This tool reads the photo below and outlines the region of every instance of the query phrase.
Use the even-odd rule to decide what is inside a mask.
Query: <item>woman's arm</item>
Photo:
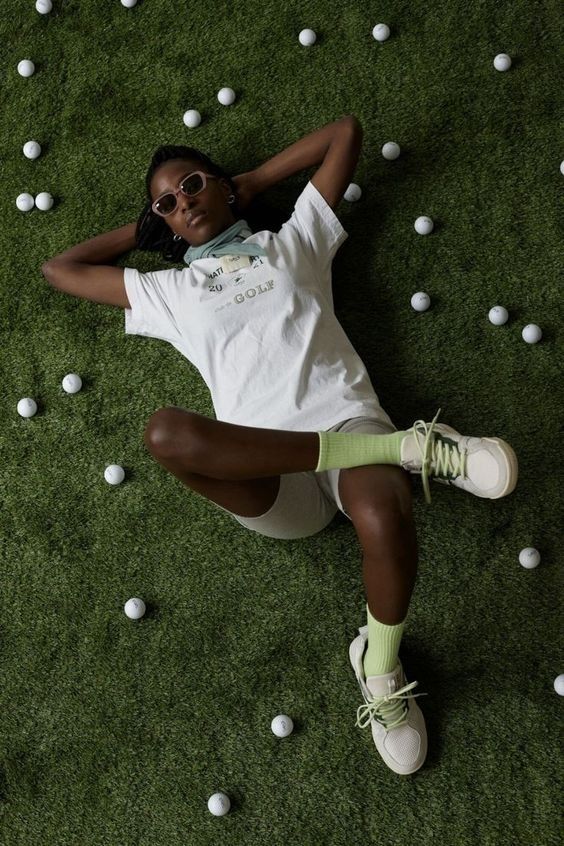
[[[300,139],[284,150],[262,164],[257,168],[235,177],[234,182],[243,201],[239,208],[244,208],[254,196],[287,178],[305,169],[321,164],[329,147],[335,136],[343,126],[352,123],[358,123],[358,119],[352,115],[347,115],[314,131]]]

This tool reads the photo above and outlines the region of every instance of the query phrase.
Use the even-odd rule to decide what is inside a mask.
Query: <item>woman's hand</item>
[[[235,176],[232,180],[235,185],[239,210],[243,211],[247,208],[257,192],[254,183],[252,176],[252,171]]]

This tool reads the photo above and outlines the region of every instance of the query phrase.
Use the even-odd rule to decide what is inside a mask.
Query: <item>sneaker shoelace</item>
[[[357,710],[357,719],[356,726],[363,728],[369,725],[371,720],[375,719],[388,730],[392,729],[406,722],[408,713],[408,705],[406,701],[413,697],[427,695],[426,693],[408,694],[419,682],[415,681],[400,689],[384,696],[375,697],[369,703],[359,706]]]
[[[440,408],[430,424],[426,424],[423,420],[416,420],[412,428],[414,437],[422,459],[422,466],[421,470],[422,482],[427,503],[431,504],[431,497],[429,487],[429,474],[446,479],[451,479],[461,475],[464,479],[466,475],[466,450],[459,450],[456,444],[446,443],[439,434],[433,434],[434,425],[441,412]],[[419,434],[424,438],[423,449],[419,440]]]

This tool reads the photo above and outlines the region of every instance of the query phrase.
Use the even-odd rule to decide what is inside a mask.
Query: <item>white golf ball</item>
[[[414,227],[417,233],[424,235],[428,234],[434,229],[434,224],[431,218],[427,216],[419,216],[414,223]]]
[[[494,67],[499,71],[507,71],[510,67],[512,62],[510,56],[507,54],[503,53],[495,56],[494,61]]]
[[[16,200],[16,204],[18,208],[22,211],[26,212],[30,210],[34,207],[35,202],[33,196],[26,192],[19,194]]]
[[[424,292],[416,292],[411,298],[411,305],[413,309],[419,312],[425,311],[429,308],[430,304],[430,298],[428,294]]]
[[[541,559],[540,554],[536,548],[529,547],[521,550],[519,554],[519,561],[522,566],[527,569],[533,569],[537,567]]]
[[[137,597],[132,597],[124,604],[124,611],[127,617],[131,619],[140,619],[145,614],[146,608],[144,601]]]
[[[29,159],[36,159],[41,153],[41,147],[38,142],[32,140],[25,143],[23,147],[23,152],[25,156]]]
[[[563,696],[564,694],[564,674],[559,674],[554,681],[554,688],[558,695]]]
[[[354,202],[359,200],[362,194],[362,191],[359,185],[354,183],[350,183],[347,188],[343,196],[346,201],[350,202]]]
[[[37,404],[34,399],[28,397],[20,399],[17,405],[17,410],[21,417],[28,418],[34,416],[37,411]]]
[[[217,792],[208,798],[208,810],[215,816],[223,816],[229,812],[231,805],[229,797],[225,794],[221,792]]]
[[[81,378],[78,374],[74,373],[69,373],[63,378],[62,382],[62,386],[66,393],[70,394],[74,394],[80,390],[82,386],[82,382]]]
[[[490,309],[488,316],[491,323],[495,325],[502,325],[506,323],[508,319],[508,311],[502,306],[495,306]]]
[[[17,68],[20,75],[24,77],[29,77],[34,74],[35,68],[35,64],[30,60],[21,60],[18,64]]]
[[[121,0],[122,5],[127,8],[131,8],[135,6],[137,2],[137,0]]]
[[[381,152],[384,158],[388,160],[395,160],[400,154],[400,147],[397,143],[393,142],[388,142],[383,145]]]
[[[288,716],[284,714],[281,714],[272,719],[271,726],[271,730],[277,737],[281,738],[286,737],[292,733],[294,727],[292,719]]]
[[[235,94],[234,90],[228,87],[223,87],[218,93],[217,98],[220,103],[224,105],[230,105],[234,102],[235,98]]]
[[[54,201],[52,195],[48,192],[41,192],[36,196],[35,201],[35,205],[41,210],[48,210],[52,208]]]
[[[385,24],[380,23],[373,27],[372,34],[374,39],[380,42],[383,42],[389,38],[390,34],[390,28]]]
[[[534,324],[527,324],[522,331],[522,338],[528,343],[537,343],[541,339],[542,335],[542,331],[538,325]]]
[[[52,4],[51,0],[36,0],[35,7],[38,12],[42,14],[46,14],[52,11]]]
[[[201,121],[201,117],[200,113],[196,110],[189,110],[184,113],[183,117],[183,121],[186,126],[190,128],[194,128],[198,126]]]
[[[316,40],[316,33],[311,29],[303,29],[299,34],[299,39],[300,43],[304,46],[310,46],[314,44]]]
[[[563,160],[560,165],[560,171],[563,176],[564,174],[564,160]]]
[[[104,474],[105,479],[108,483],[113,485],[117,485],[121,483],[125,477],[124,469],[119,465],[113,464],[106,467]]]

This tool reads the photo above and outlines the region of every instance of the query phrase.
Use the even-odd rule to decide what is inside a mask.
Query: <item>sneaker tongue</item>
[[[370,693],[374,696],[384,696],[394,692],[399,687],[397,686],[396,671],[391,672],[383,675],[368,676],[366,679],[366,685]]]
[[[405,468],[406,464],[420,470],[422,462],[421,453],[416,442],[416,437],[411,433],[402,439],[401,446],[401,465]]]

